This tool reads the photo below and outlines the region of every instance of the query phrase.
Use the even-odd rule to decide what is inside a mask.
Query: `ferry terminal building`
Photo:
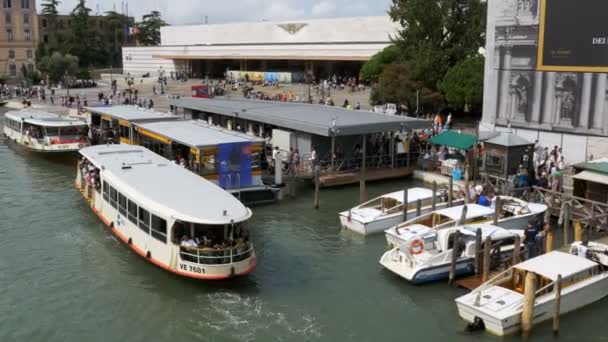
[[[284,82],[303,82],[305,73],[311,73],[316,78],[328,78],[335,74],[347,77],[358,77],[361,66],[375,54],[391,44],[391,37],[397,33],[398,24],[391,21],[388,16],[327,19],[299,20],[283,22],[255,22],[181,26],[169,26],[161,28],[161,45],[152,47],[123,47],[123,73],[135,76],[149,73],[153,77],[157,76],[160,68],[166,72],[185,72],[193,77],[218,79],[225,77],[226,71],[241,72],[249,72],[257,78],[264,78],[263,73],[289,74],[273,76]]]

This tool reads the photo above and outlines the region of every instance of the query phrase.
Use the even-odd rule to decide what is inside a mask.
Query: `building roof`
[[[87,126],[87,122],[81,119],[47,112],[37,111],[29,109],[18,111],[11,111],[6,113],[5,116],[19,121],[24,121],[31,124],[40,126],[49,127],[83,126]]]
[[[431,143],[438,145],[454,148],[462,150],[467,150],[472,147],[476,145],[478,141],[476,136],[468,134],[460,133],[454,131],[448,130],[436,136],[433,136],[430,140]]]
[[[558,275],[562,274],[562,277],[568,277],[596,266],[597,264],[585,258],[562,252],[555,251],[530,259],[514,266],[515,268],[535,273],[551,280],[557,280]]]
[[[572,177],[574,179],[580,180],[587,181],[600,184],[608,185],[608,174],[598,173],[599,172],[589,171],[585,170],[577,174]]]
[[[147,130],[187,146],[196,148],[213,147],[221,144],[230,143],[244,143],[246,142],[264,144],[265,140],[254,136],[210,125],[202,121],[195,121],[166,121],[145,123],[137,124],[138,127],[142,127]]]
[[[489,216],[494,215],[495,211],[494,209],[476,204],[469,204],[465,207],[467,207],[466,220],[484,216]],[[463,209],[465,205],[460,205],[462,206],[458,206],[442,209],[435,212],[439,214],[450,218],[454,220],[458,220],[461,218]]]
[[[339,107],[310,104],[248,100],[206,99],[188,98],[182,98],[170,101],[174,106],[205,112],[244,119],[302,132],[323,136],[343,136],[369,134],[394,130],[399,130],[403,128],[414,129],[430,127],[430,121],[392,115],[387,115],[364,111],[349,110]]]
[[[120,145],[99,145],[81,149],[80,153],[101,170],[102,177],[109,180],[116,189],[140,205],[151,211],[183,221],[204,224],[228,224],[232,220],[239,222],[249,219],[252,215],[250,210],[230,194],[214,184],[143,147],[122,144]]]
[[[398,31],[399,25],[391,20],[389,16],[379,16],[321,19],[311,19],[274,22],[268,21],[197,25],[188,25],[166,26],[161,28],[161,46],[226,45],[265,45],[298,44],[382,43],[391,43],[391,35],[395,35]]]
[[[491,144],[508,147],[533,145],[535,144],[521,137],[510,133],[501,132],[501,133],[494,137],[485,141],[484,144]]]
[[[117,106],[109,106],[87,107],[84,109],[90,112],[102,115],[107,115],[118,120],[123,120],[131,122],[145,121],[177,120],[181,118],[172,114],[143,109],[136,106],[119,105]]]
[[[573,165],[574,168],[579,169],[597,172],[597,173],[608,174],[608,158],[602,158],[604,159],[599,159],[591,161],[585,162],[580,163]]]

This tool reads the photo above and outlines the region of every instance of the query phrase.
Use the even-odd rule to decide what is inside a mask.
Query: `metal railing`
[[[204,249],[192,247],[186,247],[180,246],[180,256],[182,260],[198,264],[207,265],[228,265],[249,259],[253,253],[253,247],[250,243],[242,247],[228,248],[221,250],[210,248],[204,248]],[[247,249],[244,252],[243,249]]]

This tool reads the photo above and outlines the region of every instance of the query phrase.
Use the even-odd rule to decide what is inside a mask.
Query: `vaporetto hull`
[[[227,279],[232,277],[246,275],[254,271],[258,260],[252,247],[250,253],[245,260],[228,264],[212,265],[189,262],[180,257],[180,246],[165,244],[152,238],[133,224],[108,203],[92,187],[84,186],[79,175],[74,185],[81,193],[93,211],[105,225],[109,227],[113,234],[138,254],[154,265],[175,274],[191,278],[209,280]]]
[[[564,289],[561,295],[560,314],[564,314],[584,307],[600,300],[608,295],[608,274],[604,273]],[[483,320],[486,331],[499,336],[509,335],[517,332],[521,330],[521,318],[522,310],[520,309],[510,316],[505,318],[495,318],[474,307],[457,302],[457,306],[459,314],[466,322],[473,323],[476,317]],[[533,323],[538,324],[548,320],[552,319],[555,307],[555,297],[552,292],[536,300],[534,310],[534,318]]]
[[[80,149],[88,145],[85,140],[70,143],[58,144],[47,144],[37,139],[28,138],[19,133],[5,127],[4,134],[7,139],[19,147],[33,152],[45,154],[75,154]]]

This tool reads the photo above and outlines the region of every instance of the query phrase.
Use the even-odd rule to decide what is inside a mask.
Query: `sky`
[[[139,20],[142,14],[148,13],[153,10],[157,10],[161,12],[165,21],[172,25],[204,23],[206,15],[209,23],[220,23],[242,21],[282,20],[358,16],[385,15],[392,0],[218,0],[128,0],[129,14]],[[122,4],[125,0],[87,0],[87,6],[93,10],[94,15],[98,8],[100,13],[111,10],[115,7],[117,12],[121,12]],[[60,13],[69,13],[75,6],[78,0],[61,0]],[[42,0],[37,0],[39,9]]]

